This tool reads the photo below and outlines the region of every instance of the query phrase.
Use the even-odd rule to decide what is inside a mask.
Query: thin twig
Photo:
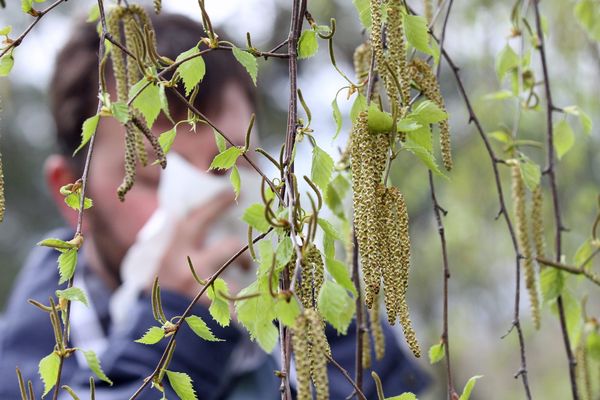
[[[583,275],[595,284],[600,285],[600,276],[587,269],[583,268],[583,266],[580,267],[569,265],[564,264],[543,258],[544,257],[536,257],[536,259],[539,263],[562,270],[571,274],[579,275]],[[596,249],[596,255],[600,250],[600,249]]]
[[[553,133],[552,115],[554,108],[551,91],[545,50],[544,37],[539,9],[539,0],[534,0],[534,7],[536,27],[536,31],[544,79],[544,86],[546,98],[547,148],[547,165],[545,171],[549,179],[553,201],[553,210],[555,225],[555,258],[558,263],[560,261],[562,252],[562,241],[561,236],[564,229],[561,218],[558,194],[558,189],[555,172],[554,155],[555,151]],[[557,302],[563,339],[568,361],[572,395],[574,400],[579,400],[579,395],[577,386],[576,371],[576,361],[572,351],[566,321],[564,307],[562,296],[558,296]]]
[[[325,357],[327,358],[329,362],[333,364],[343,375],[353,387],[358,397],[362,400],[367,400],[367,399],[365,395],[359,387],[358,387],[356,382],[354,382],[348,373],[348,371],[341,366],[338,362],[326,353],[324,353]]]
[[[35,19],[25,30],[18,38],[13,41],[6,47],[0,52],[0,58],[4,56],[9,50],[17,47],[21,44],[23,40],[30,32],[35,26],[44,16],[55,8],[62,3],[68,0],[57,0],[44,10],[40,11],[35,11],[36,15],[35,14]]]

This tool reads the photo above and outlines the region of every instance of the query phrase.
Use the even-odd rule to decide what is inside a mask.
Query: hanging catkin
[[[381,360],[385,354],[385,339],[381,322],[380,315],[380,311],[379,296],[378,296],[374,305],[369,311],[369,320],[370,330],[373,337],[375,356],[377,360]]]
[[[535,250],[536,256],[540,257],[544,257],[544,252],[545,247],[544,238],[544,234],[543,219],[542,215],[543,211],[543,200],[542,193],[541,184],[539,184],[534,190],[532,194],[532,209],[531,216],[533,233]]]
[[[512,175],[512,193],[516,228],[517,238],[520,250],[523,257],[523,262],[525,281],[529,295],[534,326],[539,330],[540,322],[540,315],[538,294],[536,284],[535,273],[532,256],[532,250],[530,242],[526,213],[526,205],[525,186],[522,178],[518,161],[516,161],[511,165]]]
[[[368,76],[370,67],[371,59],[371,47],[369,43],[363,43],[356,48],[353,55],[353,61],[355,74],[356,78],[360,83],[366,83]],[[366,95],[367,85],[365,84],[359,90],[360,94]]]
[[[292,343],[294,354],[297,382],[297,400],[312,400],[312,395],[311,391],[310,378],[311,363],[310,359],[308,337],[308,328],[309,330],[308,320],[304,314],[300,314],[296,319],[294,328],[292,334]]]
[[[301,278],[301,282],[299,296],[302,303],[305,308],[311,308],[316,307],[318,294],[323,283],[324,277],[324,266],[321,254],[317,247],[312,243],[307,245],[304,256],[301,262],[302,267]]]
[[[370,336],[368,331],[364,332],[363,331],[362,340],[362,365],[363,369],[367,369],[371,368],[371,343]]]
[[[429,24],[432,22],[433,14],[433,7],[432,0],[424,0],[424,15],[426,19],[426,20]]]
[[[441,109],[445,111],[445,106],[436,77],[431,68],[425,61],[416,58],[412,60],[410,69],[412,78],[417,84],[422,92],[428,99],[432,101]],[[447,118],[439,122],[440,134],[440,143],[443,161],[445,169],[450,171],[453,165],[451,152],[450,131]]]
[[[113,46],[110,53],[116,85],[117,95],[118,101],[127,102],[128,98],[127,73],[126,64],[124,58],[124,52],[117,46]],[[107,21],[107,28],[114,41],[121,44],[121,34],[120,23],[125,13],[126,8],[121,6],[115,6],[109,14]]]
[[[136,146],[134,129],[131,123],[126,124],[125,147],[125,175],[123,181],[117,190],[117,195],[121,201],[125,201],[125,195],[132,187],[135,182],[136,172]]]
[[[146,138],[151,145],[153,149],[157,159],[162,168],[166,168],[166,158],[161,146],[157,138],[153,134],[144,121],[138,114],[137,112],[134,112],[132,118],[132,122],[135,128],[139,129]]]
[[[382,32],[383,27],[382,22],[382,4],[381,0],[371,0],[370,7],[372,22],[371,33],[370,38],[375,56],[376,65],[376,69],[388,95],[391,99],[396,94],[390,95],[392,93],[397,93],[396,89],[388,69],[386,67],[386,62]]]
[[[154,0],[153,3],[154,10],[156,14],[159,14],[161,12],[162,6],[162,1],[160,0]]]
[[[331,356],[331,352],[324,330],[325,324],[316,310],[308,307],[304,312],[308,320],[309,329],[308,334],[310,361],[310,372],[313,383],[316,390],[316,396],[317,400],[329,400],[329,384],[327,370],[327,359],[324,355]]]
[[[402,11],[400,2],[391,2],[388,8],[388,21],[387,36],[389,52],[388,53],[387,62],[400,86],[400,94],[394,83],[394,92],[388,93],[388,97],[393,98],[398,106],[402,105],[407,106],[410,100],[410,75],[406,55],[406,44],[404,38],[404,32]]]
[[[351,134],[351,153],[354,217],[354,223],[365,285],[365,301],[368,307],[371,308],[374,297],[379,291],[381,277],[379,265],[381,260],[376,253],[378,244],[377,239],[378,231],[386,228],[378,225],[377,204],[375,200],[375,193],[377,185],[381,182],[385,167],[388,148],[388,139],[386,134],[371,134],[368,129],[367,112],[362,112],[357,118]]]

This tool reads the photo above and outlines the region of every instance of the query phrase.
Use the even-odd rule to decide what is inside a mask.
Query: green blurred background
[[[447,180],[435,178],[440,204],[449,211],[445,221],[452,277],[450,281],[450,337],[455,384],[459,390],[472,375],[485,375],[476,386],[473,399],[523,399],[522,384],[513,378],[519,367],[518,341],[515,333],[501,339],[512,323],[515,282],[514,253],[504,221],[494,219],[499,209],[489,158],[473,126],[467,124],[468,116],[451,72],[444,63],[441,77],[442,89],[451,118],[455,167]],[[44,18],[15,53],[15,66],[9,79],[1,79],[0,147],[3,155],[7,204],[6,220],[0,227],[0,308],[4,307],[14,279],[32,246],[50,229],[62,224],[43,183],[42,168],[46,156],[54,150],[54,128],[48,106],[47,85],[57,50],[68,37],[73,15],[84,17],[94,1],[68,2]],[[473,0],[454,3],[446,38],[446,49],[461,68],[461,76],[486,132],[513,126],[515,101],[488,101],[482,97],[501,88],[495,73],[495,57],[508,41],[512,2]],[[442,316],[442,271],[440,246],[432,210],[426,169],[414,158],[404,157],[393,170],[393,178],[407,198],[410,216],[413,253],[409,292],[409,302],[421,345],[426,349],[440,340]],[[547,42],[552,89],[557,106],[578,105],[600,124],[600,54],[596,45],[574,19],[574,1],[541,1],[541,7],[549,28]],[[589,236],[600,191],[600,140],[596,126],[589,137],[584,135],[577,119],[569,117],[576,134],[576,144],[558,165],[558,181],[564,220],[570,231],[564,234],[566,262],[570,262],[577,247]],[[570,399],[567,364],[557,317],[544,307],[541,331],[533,329],[527,297],[523,292],[521,311],[527,349],[529,375],[534,398]],[[252,32],[255,46],[266,49],[286,38],[289,19],[289,0],[206,1],[209,13],[237,44],[244,45],[246,31]],[[329,105],[344,82],[329,64],[325,41],[321,43],[317,57],[300,63],[300,86],[313,113],[313,125],[318,142],[335,155],[347,138],[349,104],[342,93],[338,99],[345,119],[341,137],[332,143],[335,128]],[[287,108],[287,63],[278,60],[259,63],[260,110],[258,114],[259,132],[266,148],[275,149],[282,140]],[[331,16],[337,19],[336,50],[339,66],[352,77],[352,51],[364,38],[354,7],[349,0],[311,0],[308,7],[319,24],[326,24]],[[544,112],[524,112],[521,123],[521,137],[542,141],[545,134]],[[588,314],[600,316],[600,289],[572,277],[568,284],[578,298],[589,292]],[[32,18],[21,13],[18,2],[12,2],[0,15],[0,25],[13,24],[13,32],[21,32]],[[421,399],[444,399],[445,377],[442,363],[430,367],[426,357],[419,362],[436,377],[436,386]],[[199,20],[195,1],[163,0],[165,10],[185,13]],[[500,165],[508,202],[510,197],[509,171]],[[543,153],[533,148],[527,155],[543,163]],[[533,69],[539,74],[539,55],[533,54]],[[546,201],[545,214],[550,222],[550,201]],[[421,3],[409,1],[419,11]],[[493,144],[500,153],[501,144]]]

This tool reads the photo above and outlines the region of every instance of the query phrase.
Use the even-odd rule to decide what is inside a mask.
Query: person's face
[[[98,127],[95,146],[90,167],[87,195],[93,199],[95,205],[86,212],[84,219],[84,237],[92,239],[100,259],[117,276],[122,259],[129,248],[135,241],[138,232],[158,206],[157,190],[160,174],[160,165],[137,166],[135,183],[132,189],[126,194],[124,203],[118,199],[116,191],[124,176],[124,128],[113,118],[102,118]],[[207,117],[237,145],[243,145],[246,131],[253,109],[247,97],[236,84],[228,84],[223,89],[223,103],[220,114]],[[177,128],[177,135],[171,150],[178,153],[202,171],[206,171],[218,151],[212,129],[205,124],[197,124],[196,132],[189,130],[189,125],[184,123]],[[156,137],[173,126],[165,118],[159,118],[152,129]],[[151,147],[146,145],[150,165],[156,159]]]

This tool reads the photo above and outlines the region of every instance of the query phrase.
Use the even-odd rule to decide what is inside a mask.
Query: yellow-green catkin
[[[5,193],[4,182],[3,167],[2,156],[0,152],[0,222],[3,222],[5,213]]]
[[[365,285],[365,301],[368,307],[371,308],[374,297],[379,291],[381,276],[378,264],[381,260],[377,252],[377,233],[382,227],[378,226],[377,204],[375,200],[375,193],[377,185],[381,182],[385,167],[388,149],[388,139],[386,134],[371,134],[368,129],[367,113],[362,111],[355,122],[351,135],[351,157],[354,213],[354,223]]]
[[[388,96],[395,101],[398,106],[402,105],[406,108],[410,100],[410,74],[407,61],[406,49],[406,45],[404,37],[403,16],[400,2],[391,2],[388,8],[388,29],[387,27],[388,53],[387,62],[393,73],[400,87],[400,93],[394,84],[395,89],[392,93],[388,93]]]
[[[300,291],[299,296],[302,303],[305,308],[312,308],[316,307],[317,299],[320,290],[324,280],[324,263],[320,252],[316,246],[312,243],[307,245],[301,264],[302,266]]]
[[[305,309],[304,312],[308,320],[309,329],[308,333],[310,360],[310,372],[313,384],[315,388],[317,400],[329,400],[329,383],[327,371],[327,359],[324,355],[331,356],[331,351],[324,331],[325,325],[323,320],[315,309]]]
[[[143,135],[140,130],[136,128],[135,130],[136,150],[137,157],[141,164],[144,167],[148,165],[148,156],[143,139]]]
[[[541,185],[539,183],[532,193],[532,209],[531,216],[535,250],[536,256],[540,257],[544,257],[545,249],[543,216],[543,197]]]
[[[384,296],[384,300],[388,317],[390,324],[394,324],[397,318],[398,307],[400,299],[401,289],[401,277],[400,272],[402,268],[399,263],[401,249],[392,247],[390,241],[395,240],[390,236],[395,233],[392,228],[396,222],[394,212],[395,205],[390,192],[383,184],[379,183],[376,188],[375,201],[377,202],[376,211],[378,219],[376,225],[381,228],[377,230],[375,238],[378,246],[376,253],[379,259],[380,276],[383,278]],[[376,303],[373,308],[378,307]]]
[[[369,72],[371,60],[371,47],[369,43],[363,43],[356,48],[353,55],[353,61],[355,74],[356,78],[359,82],[364,84],[359,90],[360,94],[366,95],[367,87],[366,83],[368,79]]]
[[[292,334],[292,343],[294,354],[297,382],[297,400],[313,400],[311,389],[310,378],[311,365],[308,337],[309,322],[307,318],[304,314],[300,314],[296,319]]]
[[[162,1],[160,0],[154,0],[153,3],[154,10],[156,14],[159,14],[161,12],[162,6]]]
[[[433,7],[432,0],[424,0],[424,15],[429,25],[432,21],[433,15]]]
[[[123,181],[117,190],[117,194],[120,200],[124,202],[126,193],[132,188],[135,182],[136,172],[136,147],[135,134],[133,131],[133,126],[129,123],[126,127],[125,144],[125,175]]]
[[[129,13],[123,17],[123,22],[126,46],[136,57],[137,61],[129,57],[127,59],[127,77],[128,87],[130,87],[137,83],[141,79],[142,73],[140,66],[145,62],[146,56],[145,43],[139,32],[138,24],[133,14]]]
[[[371,356],[371,343],[370,336],[368,331],[364,332],[363,331],[362,340],[362,365],[363,369],[367,369],[371,368],[372,361]]]
[[[123,51],[116,46],[113,46],[110,53],[112,62],[114,76],[115,78],[118,101],[125,102],[128,100],[127,71],[126,65],[124,57],[125,55]],[[116,6],[111,11],[107,19],[107,28],[113,39],[117,42],[121,44],[121,32],[120,23],[126,11],[126,8],[121,6]]]
[[[539,301],[534,267],[532,250],[529,235],[529,229],[527,221],[525,185],[521,175],[520,168],[517,161],[511,166],[512,178],[512,193],[517,239],[521,254],[523,257],[523,262],[525,281],[526,287],[528,291],[531,305],[532,316],[535,328],[539,330],[540,322],[540,318]]]
[[[381,323],[379,297],[377,297],[377,301],[369,311],[369,318],[370,330],[373,338],[375,354],[376,359],[380,360],[384,357],[385,353],[385,338],[383,332],[383,328]]]
[[[134,111],[132,118],[132,122],[135,128],[139,129],[146,138],[151,145],[155,154],[156,158],[163,169],[166,168],[166,158],[163,150],[158,140],[151,131],[148,127],[144,121],[139,115],[140,114]]]
[[[398,264],[400,281],[399,294],[398,313],[403,330],[405,338],[410,349],[416,357],[420,357],[421,353],[420,347],[410,318],[407,300],[407,293],[409,272],[410,256],[410,242],[408,213],[404,197],[397,188],[393,187],[389,189],[392,200],[395,205],[395,215],[389,237],[390,248],[393,249],[391,254],[398,254],[398,259],[393,262]]]
[[[593,400],[592,393],[592,385],[589,367],[589,361],[587,351],[587,335],[582,335],[576,348],[575,351],[576,366],[575,371],[580,400]]]
[[[371,0],[370,4],[371,18],[372,22],[370,40],[375,55],[376,69],[385,89],[387,93],[394,93],[395,87],[389,72],[385,65],[386,63],[382,33],[383,26],[382,23],[382,4],[381,0]]]
[[[411,77],[417,84],[425,96],[432,101],[441,109],[445,111],[445,105],[436,77],[431,68],[425,61],[416,58],[411,61]],[[447,118],[439,122],[440,134],[440,143],[444,167],[449,172],[452,168],[453,164],[451,152],[451,144],[449,123]]]

